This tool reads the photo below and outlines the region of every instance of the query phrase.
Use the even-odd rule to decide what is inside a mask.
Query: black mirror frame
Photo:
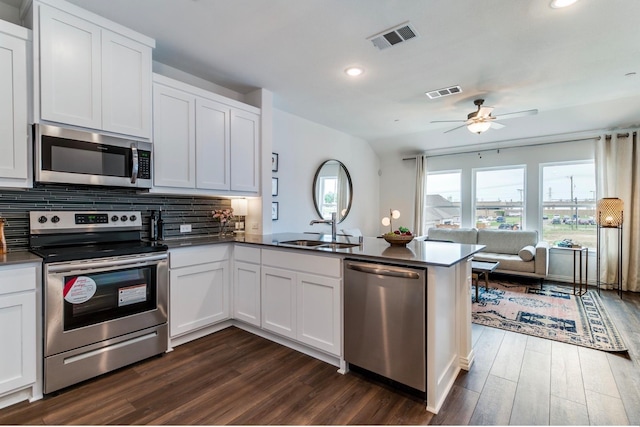
[[[348,215],[351,209],[353,198],[353,189],[352,180],[350,174],[348,170],[344,164],[338,160],[334,159],[328,159],[321,164],[317,169],[313,180],[312,189],[312,196],[316,212],[320,218],[320,219],[324,219],[321,214],[316,196],[316,187],[319,174],[323,167],[329,162],[337,162],[342,169],[345,173],[348,181],[349,195],[347,207],[344,216],[340,216],[338,212],[337,213],[338,223],[341,223]]]

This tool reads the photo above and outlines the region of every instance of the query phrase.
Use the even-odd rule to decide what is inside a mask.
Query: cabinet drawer
[[[218,244],[214,245],[191,246],[186,248],[178,248],[169,250],[170,268],[177,268],[213,262],[227,260],[230,258],[230,250],[231,246],[228,244]]]
[[[333,277],[341,277],[341,261],[339,258],[319,255],[314,255],[299,253],[296,251],[286,251],[266,250],[262,249],[262,265],[284,268],[291,270],[299,271],[307,273]]]
[[[24,291],[35,290],[37,278],[36,275],[36,267],[22,267],[18,268],[4,268],[0,270],[0,294],[5,294]]]
[[[261,250],[258,248],[236,244],[234,250],[234,259],[237,261],[242,261],[256,264],[260,264],[261,260]]]

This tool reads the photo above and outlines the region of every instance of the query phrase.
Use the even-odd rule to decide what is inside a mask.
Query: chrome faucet
[[[332,237],[331,236],[332,242],[336,242],[337,240],[336,234],[337,223],[336,216],[336,212],[332,212],[331,215],[331,220],[311,220],[310,225],[318,224],[322,223],[327,224],[331,224],[332,229],[331,233]]]

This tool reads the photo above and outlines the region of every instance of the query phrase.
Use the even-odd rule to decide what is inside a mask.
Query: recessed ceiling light
[[[364,69],[360,67],[350,67],[346,69],[345,68],[345,73],[350,76],[353,77],[359,76],[364,73]]]
[[[562,8],[570,6],[577,2],[579,0],[552,0],[550,4],[551,9],[552,8]]]

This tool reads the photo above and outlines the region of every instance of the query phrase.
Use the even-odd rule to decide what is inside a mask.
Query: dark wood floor
[[[640,424],[640,294],[626,294],[621,301],[613,291],[603,291],[603,298],[630,350],[628,356],[607,353],[475,325],[473,331],[476,360],[470,372],[460,374],[440,413],[435,416],[425,411],[424,403],[354,374],[339,375],[334,367],[236,328],[231,328],[178,347],[174,351],[69,388],[60,393],[30,404],[25,402],[0,410],[0,424],[129,424],[288,424],[438,424],[533,425]]]

